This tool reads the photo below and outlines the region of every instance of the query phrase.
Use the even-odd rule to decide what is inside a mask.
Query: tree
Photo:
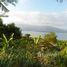
[[[11,4],[15,6],[17,2],[17,0],[0,0],[0,9],[1,7],[2,11],[4,11],[0,16],[1,17],[7,17],[9,16],[4,14],[7,12],[9,12],[9,9],[5,6],[9,6],[7,5]]]
[[[8,12],[9,10],[5,7],[8,6],[9,4],[16,5],[17,1],[18,0],[0,0],[0,6],[3,11]]]
[[[45,41],[53,43],[56,43],[57,41],[57,37],[55,33],[53,32],[49,32],[51,33],[46,34],[44,38],[45,40]]]
[[[14,39],[18,39],[21,38],[22,34],[21,34],[21,31],[20,28],[16,27],[14,23],[12,23],[7,25],[7,32],[6,32],[7,36],[10,36],[11,34],[14,33]],[[7,33],[7,32],[9,32]]]
[[[3,24],[3,21],[0,17],[0,26],[4,25]]]
[[[25,37],[29,39],[30,38],[30,34],[25,34]]]
[[[7,25],[3,24],[3,22],[1,18],[0,21],[0,37],[1,39],[4,33],[9,40],[9,38],[13,32],[14,34],[14,39],[18,39],[21,38],[22,34],[21,33],[20,27],[19,29],[17,26],[16,27],[14,23],[9,24]]]
[[[64,1],[62,0],[58,0],[56,1],[62,3]]]
[[[15,6],[18,0],[0,0],[0,6],[3,11],[8,12],[10,11],[5,7],[8,6],[10,4],[14,5]],[[62,4],[63,0],[56,0],[58,3],[60,1]]]

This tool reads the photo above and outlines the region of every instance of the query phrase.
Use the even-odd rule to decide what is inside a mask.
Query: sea
[[[31,31],[22,31],[22,33],[23,35],[28,34],[32,35],[30,36],[34,35],[36,38],[38,35],[42,35],[40,36],[42,37],[46,36],[44,35],[50,32],[43,32]],[[57,37],[57,39],[62,40],[67,40],[67,33],[65,33],[55,32]]]

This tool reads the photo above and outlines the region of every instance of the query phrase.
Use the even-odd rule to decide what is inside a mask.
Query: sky
[[[38,25],[43,26],[41,25],[48,26],[52,26],[57,27],[62,29],[66,29],[67,31],[67,0],[63,0],[65,1],[62,3],[58,2],[55,0],[18,0],[18,4],[17,2],[16,6],[11,5],[7,6],[10,11],[10,12],[6,14],[10,16],[7,18],[8,17],[4,18],[3,19],[4,23],[6,23],[6,24],[14,22],[16,24],[27,24],[34,25]]]

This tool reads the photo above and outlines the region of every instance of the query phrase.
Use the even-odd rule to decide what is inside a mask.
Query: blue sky
[[[38,25],[46,25],[53,26],[64,29],[67,29],[66,25],[67,27],[67,17],[66,19],[67,15],[67,0],[63,0],[65,1],[62,3],[56,2],[56,0],[18,0],[18,2],[15,7],[11,5],[8,6],[8,7],[10,10],[9,14],[8,12],[9,16],[8,18],[4,18],[4,23],[15,22],[16,24],[20,24],[18,23],[23,24],[30,24],[33,25],[31,24]]]
[[[61,11],[61,12],[65,10],[66,8],[67,10],[67,0],[63,0],[65,1],[62,3],[58,2],[58,4],[56,0],[18,0],[18,2],[15,8],[16,10],[20,9],[18,10],[29,11],[42,11],[43,13],[43,11],[47,12],[51,12],[49,11],[54,12],[54,11],[57,12],[55,11],[59,12]],[[12,9],[10,8],[9,6],[10,10]],[[12,8],[13,8],[13,7],[12,6]]]

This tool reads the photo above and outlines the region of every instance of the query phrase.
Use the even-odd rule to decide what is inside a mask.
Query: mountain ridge
[[[18,24],[16,25],[22,29],[22,31],[31,31],[44,32],[61,32],[59,33],[64,32],[62,33],[67,33],[67,30],[64,30],[56,27],[50,26],[44,26],[32,25],[22,24]]]

